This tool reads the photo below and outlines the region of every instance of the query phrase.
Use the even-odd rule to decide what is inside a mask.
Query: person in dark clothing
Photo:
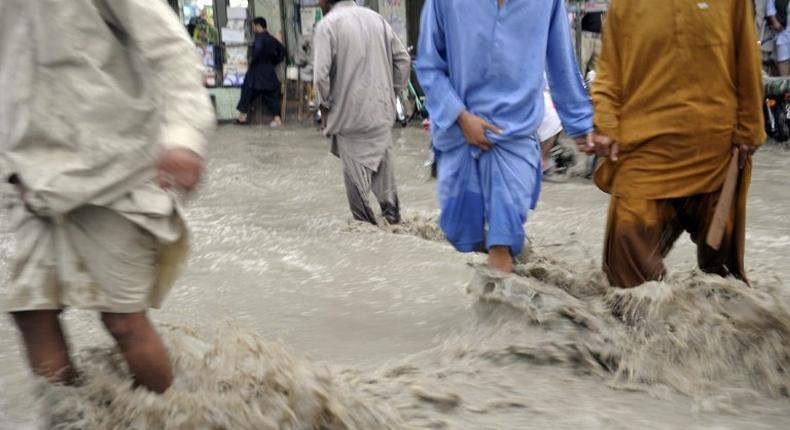
[[[591,13],[586,13],[582,19],[582,30],[588,32],[599,34],[602,33],[604,13],[602,12],[589,12]]]
[[[582,71],[585,76],[590,72],[595,70],[597,61],[600,55],[602,46],[601,41],[601,37],[603,22],[606,15],[602,12],[589,12],[584,15],[581,22],[582,38],[581,57],[580,62],[582,67]]]
[[[267,21],[260,16],[254,19],[254,27],[255,37],[251,61],[242,88],[241,97],[236,109],[240,112],[237,124],[248,124],[248,115],[252,103],[261,96],[264,104],[274,117],[271,126],[276,127],[282,124],[281,115],[281,85],[274,68],[285,59],[286,51],[282,43],[270,34],[267,30]]]

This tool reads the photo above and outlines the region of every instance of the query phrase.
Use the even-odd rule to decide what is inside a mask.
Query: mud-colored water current
[[[627,291],[609,289],[599,269],[607,197],[582,178],[545,184],[541,203],[527,225],[532,251],[517,264],[517,276],[504,278],[480,265],[482,256],[457,254],[436,229],[434,187],[422,165],[427,155],[427,138],[421,130],[396,130],[396,170],[405,219],[403,226],[382,229],[350,222],[339,164],[313,129],[289,127],[278,130],[223,126],[212,144],[208,180],[188,209],[195,244],[189,267],[161,310],[152,312],[169,346],[176,373],[176,385],[162,397],[132,389],[127,371],[93,313],[69,310],[64,316],[83,383],[77,387],[49,387],[31,379],[11,319],[0,319],[0,429],[548,429],[790,429],[790,215],[790,152],[774,146],[757,154],[750,204],[747,262],[752,289],[734,281],[705,276],[695,271],[695,250],[685,237],[667,260],[672,272],[667,280]],[[0,272],[5,280],[13,244],[3,212],[0,239]]]

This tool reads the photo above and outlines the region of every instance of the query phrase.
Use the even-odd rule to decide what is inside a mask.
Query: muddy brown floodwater
[[[532,252],[517,265],[517,277],[503,278],[481,266],[482,256],[458,254],[445,243],[436,227],[434,189],[422,164],[428,153],[426,134],[417,129],[396,130],[397,175],[405,219],[403,226],[381,229],[350,222],[339,164],[314,129],[289,127],[277,130],[221,126],[212,145],[208,182],[188,209],[195,247],[188,270],[161,310],[152,312],[169,345],[176,372],[176,385],[162,397],[132,390],[127,372],[94,314],[68,310],[64,316],[82,378],[80,387],[48,387],[33,380],[25,366],[16,333],[8,318],[0,319],[0,429],[52,428],[63,429],[614,429],[781,429],[790,428],[790,295],[787,288],[790,277],[790,151],[769,147],[757,155],[750,203],[747,262],[753,287],[696,273],[693,246],[684,238],[669,257],[669,280],[622,292],[607,288],[599,268],[607,198],[584,179],[545,184],[540,205],[528,224]],[[7,279],[12,242],[4,212],[0,245],[3,280]]]

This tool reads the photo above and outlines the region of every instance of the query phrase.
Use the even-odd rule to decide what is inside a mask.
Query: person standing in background
[[[248,114],[252,105],[258,98],[262,98],[264,104],[273,117],[270,127],[278,127],[282,125],[281,112],[281,83],[277,77],[276,68],[285,59],[286,51],[282,43],[269,33],[267,27],[267,22],[263,17],[258,17],[253,20],[255,37],[250,65],[245,77],[241,92],[241,97],[236,109],[240,112],[237,124],[248,124]]]
[[[354,1],[318,0],[326,16],[317,24],[314,41],[314,84],[325,127],[323,131],[331,139],[332,153],[341,159],[347,195],[353,218],[376,225],[376,216],[367,199],[372,190],[382,210],[384,219],[392,225],[401,222],[400,206],[396,188],[391,130],[395,119],[395,94],[407,86],[411,64],[411,57],[386,20],[374,11],[356,5]]]
[[[757,34],[760,40],[761,51],[763,64],[773,62],[775,58],[774,53],[776,45],[775,44],[776,40],[772,25],[769,25],[769,21],[767,15],[766,15],[769,2],[773,2],[775,0],[753,0],[755,19]]]
[[[563,129],[561,121],[553,102],[549,89],[545,88],[543,93],[544,103],[544,116],[537,132],[541,147],[542,163],[542,173],[544,179],[553,174],[556,166],[550,155],[552,151],[557,144],[561,133]]]
[[[752,0],[753,7],[755,16],[755,22],[758,36],[762,36],[766,21],[767,16],[766,14],[768,5],[767,3],[774,0]]]
[[[773,29],[777,34],[775,42],[775,55],[780,76],[786,77],[790,75],[790,28],[787,28],[788,20],[788,12],[790,9],[790,0],[768,0],[766,7],[766,15],[769,19]]]
[[[117,343],[136,385],[161,394],[172,384],[173,376],[168,354],[146,311],[159,306],[176,278],[187,250],[187,233],[178,197],[195,189],[201,178],[207,141],[216,122],[192,43],[177,17],[165,2],[142,0],[2,0],[0,8],[0,174],[16,188],[16,204],[10,215],[16,239],[10,279],[3,292],[4,309],[10,312],[20,332],[33,373],[54,383],[75,383],[76,374],[59,314],[68,307],[99,312],[104,326]]]
[[[603,12],[589,12],[584,15],[581,22],[582,34],[582,43],[580,64],[582,73],[586,76],[591,72],[595,70],[596,64],[601,52],[601,37],[605,13]]]

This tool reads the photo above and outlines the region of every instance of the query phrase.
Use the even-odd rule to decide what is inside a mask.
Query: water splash
[[[174,367],[175,383],[162,397],[133,387],[121,356],[115,348],[101,348],[82,351],[75,362],[82,374],[78,387],[44,387],[43,402],[47,428],[62,430],[111,428],[118,429],[301,429],[335,430],[400,428],[396,415],[383,406],[370,406],[359,400],[348,388],[337,383],[328,368],[295,359],[279,345],[266,342],[256,335],[233,326],[227,326],[206,341],[186,328],[172,328],[164,334]]]
[[[669,399],[688,398],[686,416],[698,411],[742,413],[745,406],[777,400],[786,402],[790,380],[790,307],[780,296],[781,282],[757,283],[751,288],[737,281],[691,272],[629,290],[610,289],[603,274],[591,264],[580,265],[546,257],[540,246],[534,246],[529,255],[518,259],[515,274],[507,276],[482,265],[475,265],[475,276],[467,288],[473,311],[467,324],[443,340],[436,348],[372,369],[352,368],[336,369],[294,358],[282,348],[238,327],[227,326],[211,337],[202,337],[185,328],[171,328],[164,333],[174,364],[176,383],[162,398],[133,388],[119,354],[112,348],[84,350],[76,361],[83,374],[81,386],[73,388],[45,388],[43,400],[50,429],[100,428],[227,429],[233,428],[294,429],[496,428],[504,423],[511,428],[578,428],[578,422],[558,422],[550,384],[557,384],[557,375],[567,371],[584,377],[563,380],[587,390],[605,384],[616,397],[613,402],[633,401],[633,391]],[[348,230],[373,234],[408,234],[428,240],[443,240],[433,218],[412,215],[401,226],[381,228],[354,223]],[[601,399],[586,416],[606,425],[608,413],[600,410]],[[649,424],[667,421],[658,413]],[[567,396],[567,387],[556,391]]]

